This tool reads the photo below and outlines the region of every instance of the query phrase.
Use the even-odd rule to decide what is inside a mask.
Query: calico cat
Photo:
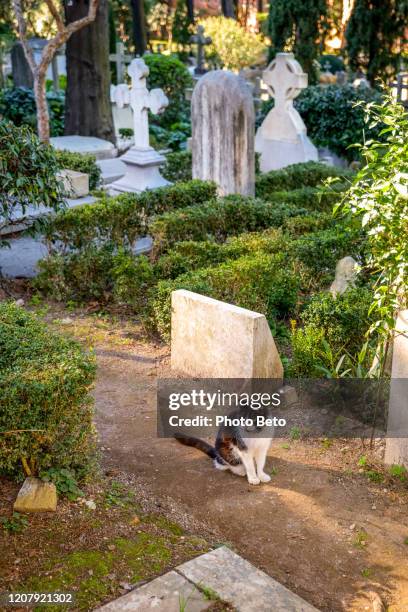
[[[264,468],[268,451],[272,441],[272,437],[266,438],[262,438],[255,435],[252,437],[245,437],[245,429],[242,427],[233,427],[221,426],[217,434],[215,445],[212,446],[203,440],[180,433],[176,433],[174,437],[179,442],[184,445],[196,448],[208,455],[213,461],[215,468],[221,470],[229,470],[233,473],[240,476],[246,476],[249,484],[254,485],[270,482],[271,477],[264,472]],[[257,428],[258,432],[262,428]]]

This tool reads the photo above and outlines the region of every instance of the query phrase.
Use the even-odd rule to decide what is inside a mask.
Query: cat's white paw
[[[267,474],[263,472],[264,473],[259,474],[259,478],[262,483],[267,483],[271,481],[271,477]]]
[[[248,475],[248,483],[252,485],[257,485],[261,482],[259,478],[255,477],[256,478],[250,478]]]

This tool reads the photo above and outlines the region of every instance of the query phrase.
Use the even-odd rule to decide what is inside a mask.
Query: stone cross
[[[204,28],[202,25],[198,25],[196,34],[192,35],[190,39],[190,42],[197,45],[197,65],[195,69],[195,74],[205,74],[204,61],[204,47],[212,43],[211,37],[204,36]]]
[[[275,58],[263,73],[263,79],[268,89],[275,100],[275,104],[257,131],[255,143],[256,151],[260,153],[260,168],[262,172],[266,172],[284,167],[293,164],[312,160],[317,162],[318,156],[317,149],[307,137],[306,127],[301,117],[293,105],[293,101],[307,85],[307,75],[302,70],[301,66],[295,59],[292,53],[278,53]]]
[[[112,88],[111,96],[111,100],[116,103],[119,108],[123,108],[126,104],[130,104],[133,112],[134,136],[134,145],[136,148],[149,149],[149,137],[148,114],[149,109],[154,114],[158,114],[164,110],[168,105],[169,101],[162,89],[153,89],[149,92],[146,86],[146,78],[149,73],[149,69],[142,58],[132,60],[128,69],[128,73],[131,78],[131,87],[125,84]]]
[[[128,64],[133,60],[132,56],[125,53],[125,48],[123,42],[117,42],[116,45],[116,54],[110,54],[109,57],[110,62],[114,62],[116,64],[116,68],[117,84],[124,82],[126,64]]]
[[[275,107],[278,111],[282,105],[286,111],[293,106],[293,100],[300,94],[301,90],[307,87],[307,74],[304,73],[300,65],[294,58],[292,54],[283,54],[277,54],[276,58],[263,73],[263,79],[275,100]]]

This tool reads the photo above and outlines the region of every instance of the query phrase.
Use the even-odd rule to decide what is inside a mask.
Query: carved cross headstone
[[[278,53],[275,58],[263,73],[263,80],[275,101],[274,107],[268,114],[256,135],[256,149],[261,155],[261,170],[265,172],[295,163],[311,160],[317,160],[317,150],[307,137],[305,124],[293,105],[293,101],[307,85],[307,75],[302,70],[301,66],[295,59],[292,53]]]
[[[134,139],[135,147],[142,148],[149,148],[149,137],[148,114],[149,109],[154,114],[159,114],[167,107],[169,102],[167,97],[161,89],[153,89],[149,91],[146,86],[146,79],[149,73],[149,69],[142,58],[133,59],[128,69],[128,73],[131,78],[131,85],[130,90],[127,84],[122,84],[113,89],[111,95],[112,99],[120,109],[127,104],[130,104],[133,112],[134,134]]]
[[[211,37],[206,37],[204,34],[204,28],[202,25],[198,25],[196,34],[192,35],[190,39],[190,42],[197,45],[197,65],[195,69],[195,74],[204,74],[206,71],[204,65],[205,56],[204,55],[204,47],[212,43]]]
[[[122,42],[116,43],[116,54],[110,54],[109,57],[110,62],[114,62],[116,65],[116,75],[118,84],[123,82],[125,76],[125,72],[126,64],[128,64],[132,61],[133,57],[125,53],[125,46]]]
[[[120,109],[127,105],[131,107],[133,115],[134,137],[134,146],[120,158],[126,165],[126,173],[124,177],[113,183],[110,187],[111,193],[122,192],[137,192],[169,184],[160,174],[159,168],[166,159],[150,146],[149,141],[148,111],[157,114],[163,111],[169,104],[169,100],[161,89],[147,90],[146,79],[150,70],[142,58],[132,59],[127,71],[131,79],[131,85],[121,84],[111,89],[111,99]]]

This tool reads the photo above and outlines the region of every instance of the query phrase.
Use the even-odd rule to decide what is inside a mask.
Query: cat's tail
[[[176,440],[180,443],[184,445],[189,446],[196,448],[204,453],[213,459],[217,459],[217,454],[215,448],[206,442],[198,438],[193,437],[180,433],[175,433],[174,436]]]

